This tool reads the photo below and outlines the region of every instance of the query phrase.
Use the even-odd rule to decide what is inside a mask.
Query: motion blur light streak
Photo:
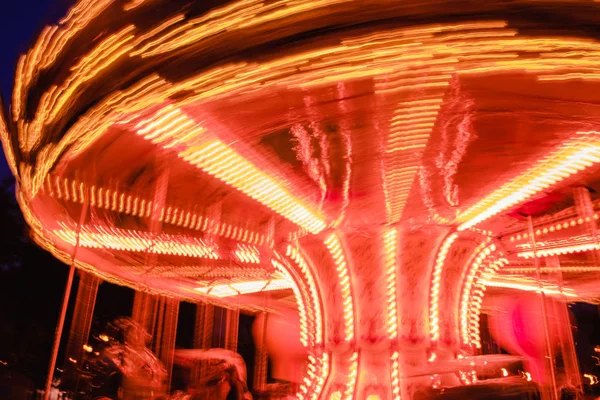
[[[540,289],[540,286],[533,281],[521,278],[511,279],[508,277],[496,277],[491,280],[482,279],[482,284],[488,287],[492,287],[512,289],[533,292],[542,292],[549,295],[562,295],[574,298],[578,296],[572,289],[566,288],[559,289],[545,286]]]
[[[464,221],[457,229],[462,230],[468,229],[494,215],[526,200],[535,194],[551,187],[577,173],[595,165],[600,161],[600,142],[595,132],[579,132],[576,134],[584,137],[576,137],[562,146],[558,150],[538,161],[536,166],[531,168],[522,175],[506,183],[477,204],[462,213],[459,217],[459,221]]]
[[[551,233],[579,225],[589,222],[593,219],[597,221],[600,217],[600,214],[596,213],[591,217],[587,217],[583,218],[579,217],[570,218],[557,223],[539,226],[536,226],[535,236],[539,236],[546,235],[549,233]],[[520,241],[524,241],[528,244],[529,242],[527,233],[521,233],[523,234],[512,235],[508,238],[510,242]]]
[[[287,279],[275,279],[277,280],[261,281],[250,281],[238,283],[233,283],[225,285],[218,285],[207,287],[199,287],[195,289],[198,291],[216,297],[227,297],[245,294],[293,288],[294,284]]]
[[[182,148],[178,152],[179,157],[232,186],[265,205],[295,223],[313,233],[317,233],[325,228],[325,224],[297,199],[292,196],[275,178],[270,176],[247,160],[226,144],[204,132],[204,128],[198,126],[178,108],[167,106],[155,114],[153,118],[141,122],[136,125],[137,133],[147,139],[168,149],[175,146]]]
[[[56,176],[50,176],[42,190],[47,191],[50,196],[84,204],[84,193],[89,193],[91,206],[130,215],[149,218],[152,208],[152,201],[144,198],[116,190],[100,187],[86,185],[82,182]],[[171,206],[167,207],[160,210],[159,221],[164,223],[215,234],[219,236],[246,243],[260,245],[264,245],[264,235],[257,232],[222,222],[218,223],[212,219],[189,210]]]
[[[203,240],[189,237],[177,237],[163,234],[157,237],[148,234],[143,232],[137,232],[129,230],[105,229],[98,227],[91,228],[87,227],[81,227],[79,242],[79,246],[93,248],[103,248],[123,251],[146,252],[184,256],[214,259],[218,259],[217,249]],[[77,241],[77,231],[69,230],[65,225],[64,229],[56,230],[53,233],[71,245],[75,245]]]

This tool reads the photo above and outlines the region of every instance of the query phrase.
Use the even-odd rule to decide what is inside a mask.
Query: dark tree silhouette
[[[40,387],[43,383],[45,376],[60,304],[68,269],[51,255],[40,248],[28,237],[26,224],[14,196],[14,184],[12,179],[5,179],[0,186],[0,229],[1,233],[0,252],[0,366],[3,370],[21,374],[31,379]]]
[[[26,235],[24,222],[19,208],[16,202],[14,194],[14,180],[11,178],[5,178],[0,185],[0,216],[2,223],[2,239],[0,242],[0,268],[5,271],[20,265],[22,261],[21,255],[28,241]]]

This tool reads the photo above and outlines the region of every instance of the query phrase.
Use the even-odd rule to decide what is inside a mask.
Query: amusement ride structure
[[[549,387],[548,398],[556,398],[561,379],[581,386],[570,333],[555,327],[568,321],[567,301],[597,299],[600,204],[594,198],[600,183],[600,40],[600,2],[521,0],[514,1],[264,0],[219,1],[147,0],[80,0],[58,24],[46,27],[17,65],[13,98],[0,124],[0,133],[8,163],[16,178],[18,202],[38,244],[82,274],[72,331],[79,333],[68,353],[76,362],[86,342],[98,283],[106,281],[136,289],[133,317],[158,338],[153,350],[171,371],[178,301],[198,303],[198,347],[214,305],[228,309],[228,348],[235,349],[239,312],[269,313],[293,298],[300,340],[307,357],[295,396],[306,399],[410,399],[429,387],[479,384],[475,369],[460,367],[454,384],[446,382],[440,367],[481,354],[480,316],[483,312],[506,311],[489,328],[532,360],[527,377]],[[525,351],[509,312],[525,304],[541,308],[539,332],[530,332],[534,351]],[[255,382],[265,382],[265,349],[257,357]],[[562,373],[546,356],[562,354]],[[525,299],[521,305],[508,305],[506,293]]]

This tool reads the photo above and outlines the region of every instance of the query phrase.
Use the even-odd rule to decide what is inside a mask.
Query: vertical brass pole
[[[558,327],[560,335],[560,340],[561,350],[567,382],[575,387],[577,391],[581,393],[582,387],[580,372],[575,347],[568,308],[568,302],[564,293],[562,299],[555,302],[555,313],[558,320]],[[560,292],[563,293],[564,283],[560,262],[557,256],[546,258],[546,265],[557,270],[558,276],[558,287]]]
[[[81,227],[85,220],[87,214],[88,204],[88,196],[86,195],[83,203],[79,221],[76,232],[76,241],[73,251],[69,273],[67,280],[62,303],[61,310],[55,332],[54,341],[51,355],[49,365],[44,394],[44,400],[48,400],[49,398],[55,368],[63,330],[74,277],[75,269],[75,263],[77,251],[79,247]]]
[[[544,327],[545,343],[547,357],[546,364],[549,364],[549,368],[552,384],[552,400],[559,400],[558,390],[556,382],[555,362],[550,340],[550,335],[548,323],[547,308],[545,295],[543,291],[543,284],[542,280],[539,260],[537,254],[535,235],[532,218],[529,214],[528,219],[529,236],[534,256],[534,264],[536,272],[536,276],[540,289],[539,293]]]

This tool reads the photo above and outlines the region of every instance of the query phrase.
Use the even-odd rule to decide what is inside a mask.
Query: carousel
[[[59,344],[73,275],[80,275],[66,356],[76,364],[85,357],[98,284],[104,281],[136,290],[131,319],[153,337],[148,346],[160,366],[162,391],[168,394],[174,363],[208,354],[214,309],[226,309],[226,350],[236,352],[240,313],[255,315],[256,358],[250,380],[255,390],[267,391],[267,355],[272,374],[290,383],[287,395],[302,399],[384,399],[575,398],[599,382],[595,374],[581,371],[575,349],[568,304],[579,302],[595,303],[600,297],[600,243],[597,231],[600,207],[600,3],[584,0],[447,1],[333,0],[79,0],[57,24],[45,28],[17,65],[13,96],[0,121],[0,135],[8,163],[17,181],[17,198],[35,241],[71,268],[56,339]],[[201,353],[177,353],[175,343],[180,301],[197,304],[194,343]],[[47,382],[50,388],[59,346],[55,343]]]

